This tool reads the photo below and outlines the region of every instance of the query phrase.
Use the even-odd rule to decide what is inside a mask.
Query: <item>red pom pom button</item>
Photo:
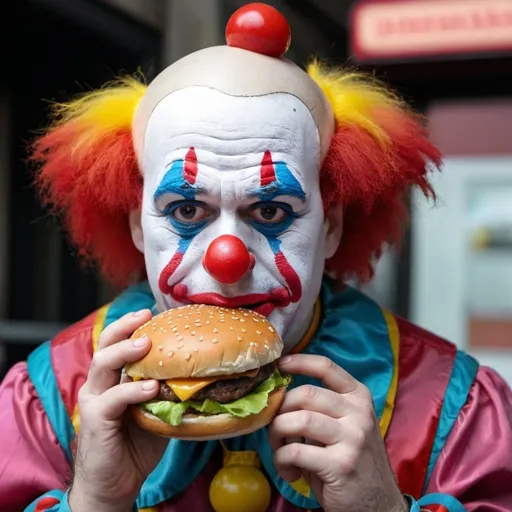
[[[252,3],[244,6],[239,9],[232,15],[227,24],[226,29],[226,40],[228,45],[232,47],[236,47],[269,56],[276,57],[280,57],[285,54],[290,45],[291,39],[291,32],[290,27],[286,19],[278,10],[271,6],[263,3]]]
[[[205,254],[203,261],[203,265],[208,274],[221,284],[233,284],[241,280],[254,266],[254,256],[250,254],[244,243],[238,238],[232,235],[222,235],[211,242]]]

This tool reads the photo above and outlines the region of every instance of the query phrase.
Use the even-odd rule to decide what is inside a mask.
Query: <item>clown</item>
[[[165,511],[290,511],[294,510],[363,511],[507,512],[512,510],[512,393],[500,377],[451,345],[393,315],[342,282],[349,276],[368,279],[385,243],[397,242],[406,211],[404,199],[412,186],[433,195],[426,176],[430,167],[440,166],[440,156],[415,114],[384,86],[363,75],[311,62],[306,73],[283,57],[290,42],[289,26],[279,12],[263,4],[250,4],[235,13],[227,26],[227,46],[208,48],[186,56],[163,71],[148,87],[129,77],[56,108],[54,126],[34,143],[32,158],[41,165],[36,180],[44,200],[63,216],[72,240],[86,259],[96,262],[108,279],[127,288],[119,297],[43,345],[9,372],[0,389],[0,509],[61,512],[138,510]],[[150,349],[150,339],[126,340],[152,314],[190,303],[249,307],[268,317],[284,339],[286,355],[279,365],[294,378],[279,414],[270,427],[227,441],[191,442],[161,439],[140,430],[123,414],[128,405],[154,398],[159,390],[153,381],[127,382],[120,369],[128,362],[138,360]]]

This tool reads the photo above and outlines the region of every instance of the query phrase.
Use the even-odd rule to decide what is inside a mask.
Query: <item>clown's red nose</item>
[[[222,284],[233,284],[241,280],[254,266],[254,256],[250,254],[245,244],[239,238],[232,235],[222,235],[211,242],[203,258],[203,264],[205,269],[211,277]]]

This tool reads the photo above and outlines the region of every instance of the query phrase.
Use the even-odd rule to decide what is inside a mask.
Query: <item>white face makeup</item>
[[[320,160],[319,134],[310,112],[300,100],[290,94],[278,93],[255,97],[234,97],[206,87],[189,87],[172,93],[160,101],[148,120],[141,159],[144,176],[144,190],[141,219],[144,251],[149,281],[160,311],[193,302],[249,307],[265,314],[283,336],[288,347],[296,343],[309,323],[314,304],[319,292],[324,268],[326,231],[318,179]],[[203,264],[203,257],[209,245],[221,235],[232,235],[240,239],[254,258],[254,266],[237,282],[226,285],[212,277]]]

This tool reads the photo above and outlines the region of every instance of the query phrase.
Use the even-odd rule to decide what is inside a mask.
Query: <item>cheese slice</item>
[[[180,379],[166,380],[166,383],[181,401],[185,401],[191,398],[195,394],[202,389],[217,380],[216,378],[210,378],[208,379]]]
[[[230,375],[217,376],[209,378],[170,379],[165,381],[166,383],[181,401],[186,401],[202,389],[218,380],[229,380],[244,377],[255,377],[259,372],[259,368],[258,368],[241,373]]]

